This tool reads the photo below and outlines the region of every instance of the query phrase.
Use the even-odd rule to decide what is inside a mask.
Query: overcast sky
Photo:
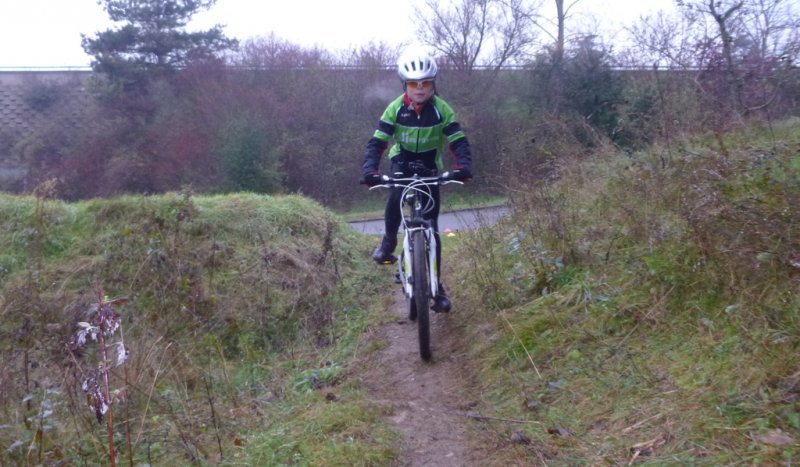
[[[414,6],[422,4],[420,0],[219,0],[211,10],[197,14],[188,29],[206,29],[218,23],[225,25],[225,35],[243,40],[275,33],[278,37],[303,46],[318,45],[329,50],[340,50],[374,41],[382,41],[392,44],[413,42],[415,26],[412,21]],[[97,0],[0,0],[0,68],[49,67],[87,67],[91,61],[80,46],[81,34],[91,35],[114,26]],[[674,11],[674,0],[579,0],[572,10],[576,20],[589,22],[588,17],[595,17],[601,33],[608,39],[625,25],[636,21],[641,15],[663,10]],[[544,0],[547,9],[555,11],[554,0]]]

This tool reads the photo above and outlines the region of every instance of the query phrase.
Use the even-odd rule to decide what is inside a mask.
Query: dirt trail
[[[386,312],[392,315],[392,320],[374,329],[369,339],[378,343],[380,350],[371,353],[363,380],[373,400],[390,408],[387,421],[403,435],[402,452],[396,466],[461,466],[480,465],[477,454],[467,441],[467,426],[471,421],[465,415],[472,404],[458,396],[471,379],[464,340],[461,336],[457,310],[450,314],[431,314],[432,362],[424,363],[419,356],[416,323],[408,320],[406,302],[400,290],[395,288],[393,304]]]

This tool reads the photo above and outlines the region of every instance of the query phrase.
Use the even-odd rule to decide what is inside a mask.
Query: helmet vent
[[[436,77],[438,69],[435,60],[425,53],[415,49],[412,49],[401,56],[398,62],[398,73],[402,81],[416,80],[433,79]]]

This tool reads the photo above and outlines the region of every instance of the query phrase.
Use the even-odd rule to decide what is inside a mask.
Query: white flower
[[[125,347],[123,342],[118,342],[114,344],[116,355],[115,362],[115,366],[119,366],[123,364],[127,359],[128,355],[128,351]]]

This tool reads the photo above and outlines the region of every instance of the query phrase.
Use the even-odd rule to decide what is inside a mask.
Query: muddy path
[[[419,356],[416,323],[407,319],[406,300],[398,287],[392,287],[392,297],[387,302],[386,312],[389,316],[383,323],[370,330],[366,340],[377,349],[368,355],[362,379],[372,399],[387,408],[387,422],[402,435],[401,453],[395,466],[462,466],[481,465],[480,447],[475,445],[473,420],[468,415],[478,401],[463,397],[474,377],[470,368],[466,345],[456,303],[451,314],[431,314],[431,331],[433,358],[431,362],[423,362]]]

